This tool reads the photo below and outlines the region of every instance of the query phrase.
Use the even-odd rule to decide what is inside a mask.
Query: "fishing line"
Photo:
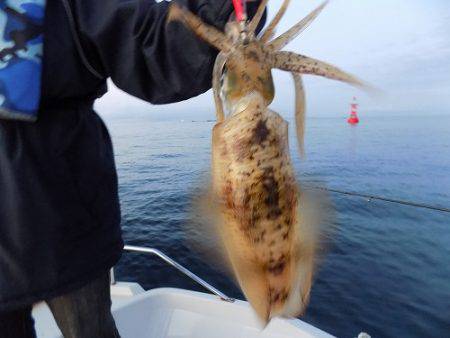
[[[369,202],[372,200],[377,200],[394,203],[404,205],[421,208],[437,211],[448,213],[450,213],[450,208],[441,207],[417,202],[397,199],[388,198],[386,197],[366,194],[346,191],[316,186],[311,186],[307,185],[306,188],[331,192],[334,193],[346,195],[359,197],[366,198]]]

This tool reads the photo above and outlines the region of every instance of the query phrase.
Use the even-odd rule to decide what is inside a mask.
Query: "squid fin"
[[[302,191],[299,197],[298,216],[295,228],[295,239],[293,256],[294,268],[291,282],[292,288],[291,292],[285,303],[283,311],[281,315],[285,317],[296,317],[303,314],[309,301],[310,293],[316,268],[325,249],[325,241],[333,235],[334,215],[330,197],[323,191]]]

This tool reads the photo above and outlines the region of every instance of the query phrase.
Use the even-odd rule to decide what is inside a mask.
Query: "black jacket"
[[[0,311],[6,311],[59,295],[81,286],[113,266],[120,257],[123,245],[120,228],[120,211],[117,192],[117,181],[112,148],[108,132],[101,120],[92,109],[93,101],[106,92],[106,79],[110,77],[118,87],[133,95],[155,104],[179,101],[199,94],[210,88],[212,67],[216,52],[177,22],[166,26],[165,19],[169,3],[149,0],[51,0],[47,2],[45,29],[44,60],[41,107],[38,120],[35,124],[0,120]],[[191,10],[208,22],[222,29],[232,10],[230,0],[181,0]]]

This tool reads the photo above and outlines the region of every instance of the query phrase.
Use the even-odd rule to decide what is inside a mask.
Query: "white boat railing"
[[[181,272],[192,280],[199,284],[209,291],[217,296],[222,300],[228,302],[234,302],[235,299],[227,296],[223,293],[214,287],[192,272],[159,250],[157,249],[137,246],[125,245],[124,251],[147,254],[159,257],[162,260],[166,263],[172,266]],[[113,285],[116,283],[115,278],[114,269],[111,269],[111,284]]]

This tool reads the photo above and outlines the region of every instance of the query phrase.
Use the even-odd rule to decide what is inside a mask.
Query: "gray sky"
[[[346,116],[348,109],[348,104],[353,95],[357,96],[361,106],[361,114],[373,115],[390,113],[399,114],[450,114],[450,0],[333,0],[312,25],[300,36],[284,49],[296,52],[326,61],[354,74],[384,91],[382,98],[372,98],[345,84],[311,76],[305,76],[305,83],[309,116]],[[209,119],[214,118],[214,109],[211,91],[198,97],[178,104],[163,106],[153,106],[131,97],[111,85],[110,92],[96,105],[100,114],[127,114],[131,111],[159,116],[171,113],[175,116],[182,116],[186,112],[186,119],[204,118]],[[294,98],[292,80],[289,74],[274,70],[276,97],[272,108],[286,116],[292,116]],[[278,29],[278,33],[284,32],[322,2],[314,0],[292,0],[290,8]],[[271,0],[269,6],[269,16],[274,15],[282,1],[278,0]],[[194,117],[190,115],[193,111],[197,112]]]

